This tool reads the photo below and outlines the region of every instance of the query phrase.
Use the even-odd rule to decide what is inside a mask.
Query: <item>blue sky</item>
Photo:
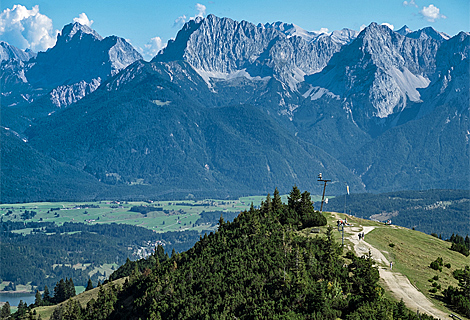
[[[150,0],[66,0],[27,0],[19,1],[1,0],[0,15],[0,39],[23,49],[29,48],[35,51],[43,51],[54,45],[57,33],[67,24],[76,21],[89,25],[104,37],[111,35],[116,35],[129,40],[149,60],[169,39],[174,38],[184,22],[194,17],[214,14],[220,17],[228,17],[238,21],[245,20],[256,24],[279,21],[295,24],[309,31],[317,31],[325,28],[331,31],[346,28],[357,30],[373,22],[390,24],[396,30],[405,25],[414,30],[429,26],[453,36],[460,31],[470,31],[470,0],[351,0],[347,1],[331,0],[269,0],[214,0],[208,1],[174,0],[170,1]]]

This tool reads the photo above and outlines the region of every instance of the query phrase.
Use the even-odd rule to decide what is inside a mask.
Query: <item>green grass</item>
[[[377,227],[366,235],[366,241],[376,248],[380,250],[389,261],[393,261],[393,270],[406,276],[415,287],[434,303],[435,306],[445,312],[450,312],[441,300],[442,295],[442,291],[450,285],[457,287],[459,282],[453,277],[452,272],[457,269],[463,269],[466,265],[470,265],[470,259],[459,253],[450,250],[451,243],[442,240],[421,232],[397,226],[387,226],[382,223],[348,216],[348,221],[356,227],[363,226],[373,226]],[[434,270],[430,268],[430,263],[439,257],[442,257],[444,266],[447,262],[451,264],[451,269],[443,266],[441,272]],[[441,289],[434,294],[429,291],[432,287],[432,282],[427,281],[437,275],[439,278],[436,282],[441,285]],[[386,293],[388,297],[393,298],[390,294]],[[339,235],[336,235],[336,239],[340,239]],[[343,213],[338,216],[344,217]],[[350,245],[347,241],[346,245]]]
[[[434,304],[444,310],[444,304],[439,300],[439,296],[442,296],[442,291],[450,285],[457,287],[459,282],[453,277],[452,272],[457,269],[463,269],[466,265],[470,265],[470,259],[457,252],[450,250],[450,243],[428,235],[421,232],[399,227],[395,228],[387,227],[383,227],[375,229],[368,234],[367,239],[368,242],[383,252],[386,258],[394,262],[394,270],[407,276],[411,283],[417,287],[425,296],[432,300]],[[441,272],[434,270],[429,267],[430,263],[439,257],[442,257],[444,264],[451,263],[451,269],[443,266]],[[441,290],[438,290],[436,294],[430,292],[432,282],[427,281],[437,275],[440,278],[436,282],[441,285]],[[392,247],[388,246],[391,242],[395,245]]]

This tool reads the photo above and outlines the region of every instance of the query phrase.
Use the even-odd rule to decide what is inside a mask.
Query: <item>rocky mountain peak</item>
[[[0,62],[12,59],[15,60],[22,61],[26,62],[27,61],[31,58],[36,56],[36,53],[28,49],[24,51],[3,41],[0,41]]]
[[[358,38],[360,38],[369,41],[378,40],[382,40],[388,39],[392,36],[393,32],[389,27],[384,25],[380,25],[375,22],[373,22],[368,26],[366,27],[359,33]]]
[[[190,64],[209,84],[210,78],[225,79],[236,77],[244,77],[262,79],[269,77],[274,78],[293,91],[297,91],[297,84],[304,80],[303,76],[320,71],[327,63],[333,54],[341,48],[340,44],[334,42],[330,37],[320,38],[316,41],[305,41],[308,32],[292,24],[275,23],[257,26],[247,21],[238,22],[228,18],[221,18],[210,15],[201,21],[189,21],[178,34],[174,41],[169,42],[167,46],[153,61],[171,61],[182,60]],[[307,36],[312,37],[312,33]]]
[[[134,61],[142,59],[142,56],[125,40],[115,36],[104,38],[92,29],[79,23],[74,23],[65,26],[54,47],[45,52],[38,53],[35,64],[27,74],[27,78],[33,85],[48,88],[53,88],[59,86],[69,85],[83,81],[89,83],[94,79],[99,79],[103,80],[119,71]]]
[[[403,26],[403,27],[396,31],[396,33],[401,34],[399,35],[406,36],[408,34],[413,32],[413,30],[412,30],[406,25]]]
[[[274,23],[267,23],[264,25],[258,25],[258,27],[271,28],[279,30],[289,38],[295,36],[297,36],[308,42],[312,41],[319,36],[327,33],[311,31],[308,31],[296,25],[291,23],[291,24],[278,21]]]
[[[61,33],[58,37],[57,42],[63,42],[67,43],[73,39],[82,39],[85,35],[89,35],[99,41],[104,40],[96,31],[89,27],[76,22],[64,26]]]
[[[342,29],[333,31],[330,35],[330,37],[333,41],[342,45],[346,45],[351,43],[354,39],[356,39],[359,33],[358,31],[350,29],[344,28]]]

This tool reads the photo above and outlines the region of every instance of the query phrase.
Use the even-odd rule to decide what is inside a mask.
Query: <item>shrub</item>
[[[443,261],[441,257],[438,257],[435,261],[431,262],[430,266],[432,269],[442,271],[442,269]]]
[[[437,275],[436,275],[431,279],[436,281],[439,280],[439,276]]]
[[[345,256],[347,258],[352,260],[356,257],[355,256],[354,252],[350,251],[348,251]]]
[[[451,268],[451,264],[449,263],[447,263],[446,262],[445,267],[450,268]]]
[[[429,290],[431,293],[436,293],[437,291],[438,290],[434,287]]]
[[[435,282],[433,282],[432,285],[432,287],[436,287],[439,285]]]
[[[393,248],[395,245],[394,243],[389,243],[389,247]]]
[[[325,226],[327,223],[326,217],[320,212],[318,211],[314,211],[313,213],[309,213],[309,212],[302,215],[301,220],[302,226],[303,228],[321,226]]]
[[[456,243],[452,243],[450,250],[452,250],[460,253],[466,256],[468,256],[470,255],[470,251],[469,250],[465,245],[466,244]]]
[[[439,270],[440,266],[439,265],[436,261],[432,261],[434,262],[431,262],[430,267],[435,270]]]

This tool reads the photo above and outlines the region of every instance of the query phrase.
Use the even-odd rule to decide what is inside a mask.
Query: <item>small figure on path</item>
[[[391,271],[393,267],[393,263],[391,260],[390,265],[390,269]]]
[[[360,233],[358,234],[359,242],[361,239],[362,234]]]

